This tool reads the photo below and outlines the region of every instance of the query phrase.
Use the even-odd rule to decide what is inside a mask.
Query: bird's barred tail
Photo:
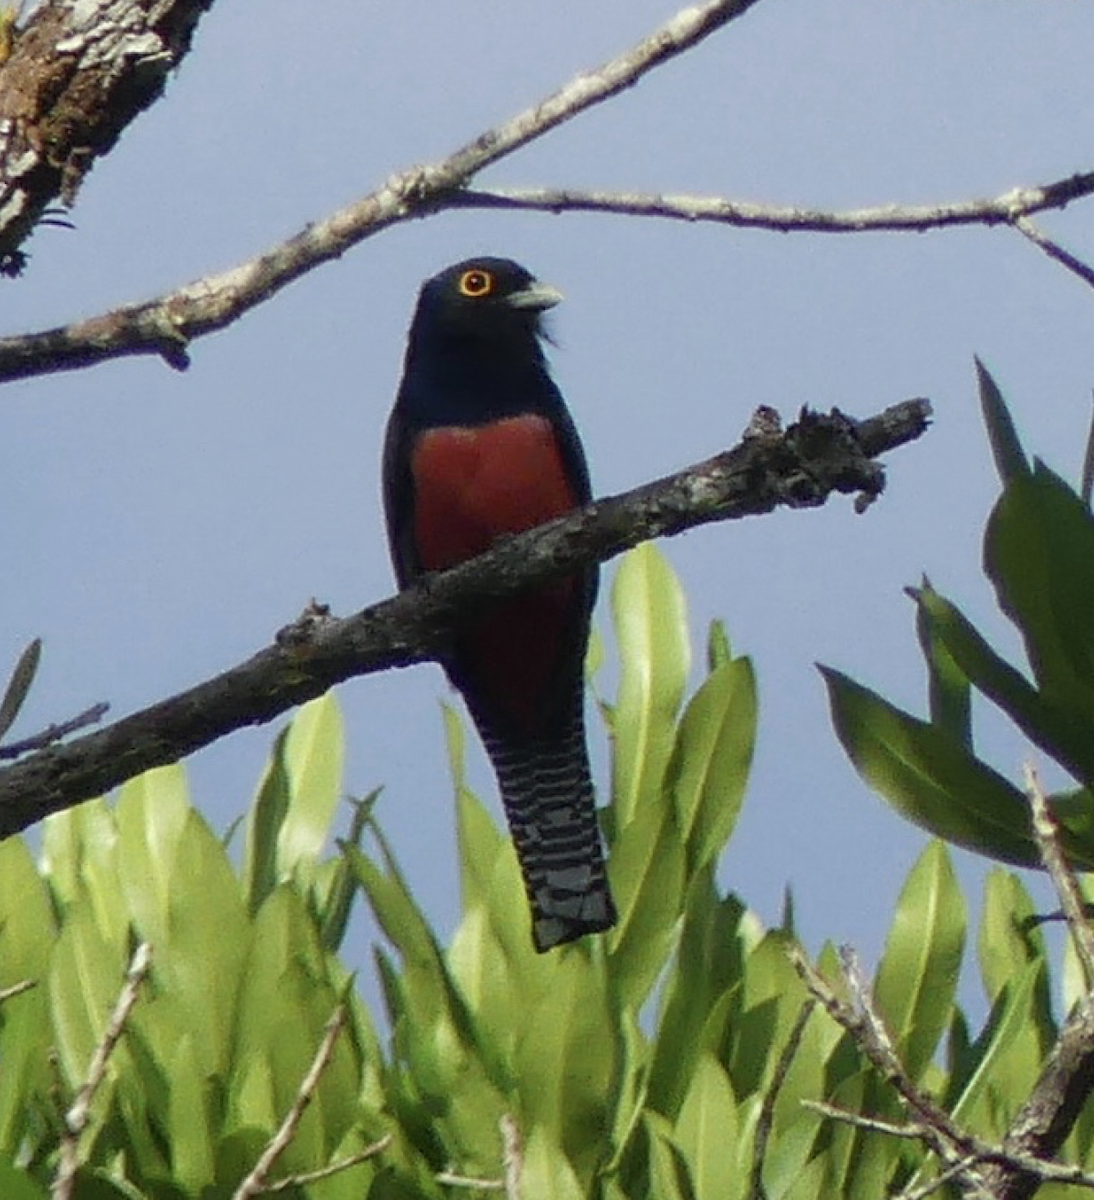
[[[518,742],[486,735],[484,739],[498,777],[502,798],[532,910],[534,944],[539,952],[613,926],[617,916],[607,881],[587,757],[582,715],[579,708],[564,734]]]

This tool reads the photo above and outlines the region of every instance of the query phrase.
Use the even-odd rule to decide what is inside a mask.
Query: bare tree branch
[[[64,721],[52,724],[35,734],[12,743],[0,745],[0,760],[17,758],[32,751],[44,748],[84,728],[101,720],[111,706],[105,702],[97,702],[75,716]]]
[[[931,407],[926,400],[909,400],[857,424],[841,414],[806,414],[786,431],[755,436],[693,468],[591,506],[503,542],[480,557],[429,578],[419,586],[341,621],[310,610],[303,621],[282,631],[275,644],[224,674],[67,744],[49,747],[0,771],[0,837],[18,833],[46,815],[98,795],[148,768],[171,762],[241,727],[264,722],[354,676],[407,665],[437,655],[457,614],[467,606],[569,573],[581,564],[609,558],[647,539],[674,534],[701,524],[768,512],[778,506],[809,507],[820,505],[833,493],[879,495],[884,485],[884,473],[873,457],[919,437],[927,427]]]
[[[837,211],[818,210],[791,206],[771,206],[713,196],[677,195],[560,189],[477,189],[463,191],[446,200],[446,206],[464,208],[497,208],[555,213],[576,212],[655,217],[690,222],[704,222],[782,232],[836,233],[889,232],[920,232],[932,229],[971,225],[1016,225],[1020,219],[1045,210],[1059,209],[1094,192],[1094,170],[1041,185],[1017,187],[997,197],[909,206],[889,205]]]
[[[189,49],[194,28],[212,0],[44,0],[18,32],[0,75],[0,270],[16,274],[21,257],[16,250],[49,206],[59,200],[68,205],[97,157],[111,149],[126,126],[162,94],[169,72],[177,67]]]
[[[40,333],[0,339],[0,381],[84,367],[107,359],[136,354],[160,354],[173,367],[187,366],[186,347],[191,339],[223,328],[308,271],[393,224],[437,210],[477,172],[637,82],[645,73],[686,51],[752,6],[757,0],[709,0],[706,4],[685,8],[641,42],[591,72],[578,75],[561,89],[463,146],[438,164],[411,168],[396,175],[368,196],[313,224],[263,254],[222,273],[200,279],[154,300],[122,307],[100,316]]]

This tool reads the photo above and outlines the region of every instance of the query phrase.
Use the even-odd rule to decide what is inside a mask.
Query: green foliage
[[[1029,806],[1021,790],[976,756],[969,698],[974,689],[996,705],[1048,759],[1052,759],[1075,779],[1077,789],[1049,797],[1067,856],[1078,869],[1094,870],[1094,626],[1094,515],[1077,493],[1040,461],[1029,464],[1002,395],[987,370],[977,362],[981,399],[992,452],[1004,487],[986,525],[983,563],[1001,608],[1023,639],[1032,679],[998,655],[959,609],[926,582],[911,593],[917,605],[917,628],[929,679],[929,720],[921,720],[895,707],[876,693],[829,668],[823,668],[837,734],[862,777],[900,813],[939,837],[1005,862],[1034,868],[1042,865],[1030,829]]]
[[[341,719],[331,696],[307,706],[278,738],[248,816],[240,868],[190,803],[181,767],[157,771],[126,784],[113,808],[98,800],[47,821],[38,862],[21,840],[0,843],[0,988],[31,979],[37,986],[0,1003],[0,1195],[43,1200],[55,1176],[64,1114],[101,1046],[137,941],[153,946],[152,969],[113,1052],[80,1141],[76,1200],[229,1200],[296,1101],[333,1010],[345,1003],[347,1025],[269,1179],[296,1178],[285,1194],[298,1200],[420,1200],[465,1194],[468,1182],[519,1174],[522,1196],[558,1200],[745,1200],[760,1179],[769,1200],[883,1195],[933,1171],[918,1146],[830,1120],[802,1103],[814,1099],[899,1120],[888,1086],[820,1009],[808,1016],[794,1054],[783,1055],[806,996],[786,953],[794,938],[789,901],[783,927],[767,930],[739,896],[718,892],[715,867],[740,813],[755,739],[758,703],[752,669],[717,625],[707,641],[707,673],[689,699],[691,635],[680,586],[660,554],[648,547],[630,556],[617,574],[611,603],[624,667],[618,698],[600,704],[613,745],[614,800],[602,812],[621,917],[617,930],[539,956],[532,950],[526,901],[510,840],[466,783],[461,721],[447,710],[463,914],[447,948],[418,904],[375,817],[375,794],[353,806],[350,834],[333,853],[324,849],[339,803],[343,749]],[[976,1037],[954,1000],[968,920],[945,847],[932,842],[913,869],[901,895],[875,983],[876,997],[908,1070],[980,1134],[996,1134],[1016,1109],[1054,1034],[1045,951],[1021,883],[999,870],[989,880],[977,946],[991,1017]],[[375,954],[390,1033],[383,1043],[338,954],[353,897],[364,896],[384,934]],[[374,1157],[317,1181],[307,1174],[343,1162],[385,1135],[391,1138]],[[1074,1157],[1090,1157],[1094,1119],[1072,1135]],[[834,954],[826,948],[819,965],[834,978]]]

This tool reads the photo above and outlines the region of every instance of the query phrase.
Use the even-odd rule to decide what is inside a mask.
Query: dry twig
[[[302,1080],[295,1098],[281,1125],[258,1157],[253,1168],[241,1182],[232,1196],[232,1200],[249,1200],[276,1187],[268,1183],[268,1175],[276,1160],[292,1141],[308,1106],[333,1056],[337,1040],[346,1022],[347,1012],[344,1004],[339,1004],[327,1022],[323,1037],[310,1067]]]
[[[152,951],[148,943],[141,942],[134,953],[115,1007],[89,1064],[86,1078],[65,1115],[60,1145],[58,1168],[51,1189],[52,1200],[72,1200],[79,1160],[79,1141],[89,1121],[91,1103],[105,1076],[109,1061],[124,1031],[126,1023],[137,1000],[140,987],[150,970]]]

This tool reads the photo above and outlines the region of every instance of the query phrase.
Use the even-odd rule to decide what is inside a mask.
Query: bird
[[[389,547],[400,588],[482,553],[496,542],[585,505],[592,498],[587,462],[574,422],[548,370],[542,314],[563,296],[509,258],[477,257],[451,265],[422,284],[408,334],[402,378],[387,426],[383,454],[383,495]],[[530,904],[532,944],[539,953],[613,926],[617,920],[601,844],[585,734],[583,665],[599,578],[595,564],[557,581],[483,604],[458,622],[441,662],[452,684],[462,694],[492,763]]]

